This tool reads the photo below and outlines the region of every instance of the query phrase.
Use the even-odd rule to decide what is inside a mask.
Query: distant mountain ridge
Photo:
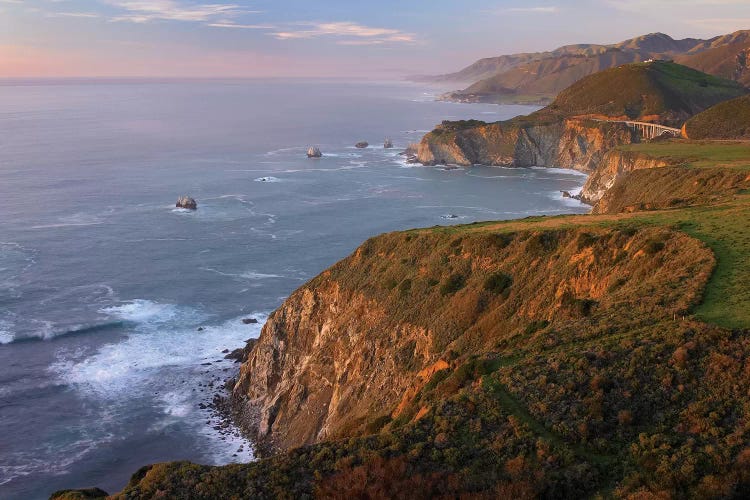
[[[457,72],[433,77],[419,77],[419,81],[438,83],[473,83],[464,89],[445,94],[443,100],[466,102],[529,102],[548,103],[561,91],[585,76],[620,65],[656,59],[674,60],[684,65],[718,76],[733,79],[745,85],[750,84],[750,72],[747,68],[750,50],[750,30],[719,36],[707,40],[690,38],[677,40],[663,33],[652,33],[609,45],[587,44],[568,45],[548,52],[522,53],[482,59]]]

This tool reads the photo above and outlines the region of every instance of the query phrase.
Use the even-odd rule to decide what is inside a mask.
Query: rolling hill
[[[565,116],[584,115],[602,115],[613,118],[658,122],[667,125],[679,126],[690,117],[716,104],[745,94],[747,90],[741,85],[733,81],[717,77],[672,62],[652,62],[626,65],[613,68],[585,77],[559,94],[554,103],[543,111],[549,113],[559,113]]]
[[[690,119],[685,125],[685,134],[692,139],[750,139],[750,96],[746,95],[716,105]]]
[[[727,35],[718,36],[708,40],[692,39],[676,40],[663,33],[653,33],[610,45],[570,45],[548,52],[520,54],[483,59],[458,72],[431,78],[423,81],[444,82],[474,82],[465,89],[445,94],[441,99],[462,102],[531,102],[546,103],[551,101],[556,94],[581,78],[599,71],[624,64],[652,60],[675,60],[682,64],[714,75],[736,80],[746,85],[750,82],[750,73],[747,69],[747,56],[750,45],[750,31],[740,31]]]

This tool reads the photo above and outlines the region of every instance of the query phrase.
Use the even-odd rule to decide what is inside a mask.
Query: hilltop
[[[680,125],[689,117],[718,103],[744,94],[748,91],[737,82],[713,76],[675,63],[657,61],[650,63],[641,63],[626,65],[606,70],[584,78],[560,93],[553,103],[544,112],[561,113],[565,116],[582,115],[602,115],[607,117],[656,122],[671,125]]]
[[[685,123],[684,133],[691,139],[750,139],[750,96],[746,95],[729,101],[723,102],[695,116]]]
[[[471,83],[467,88],[446,94],[443,98],[447,100],[466,102],[549,102],[562,90],[581,78],[599,71],[624,64],[654,59],[671,60],[717,76],[736,80],[747,85],[750,74],[747,70],[746,56],[750,31],[739,31],[733,34],[718,36],[707,40],[691,39],[676,40],[663,33],[653,33],[610,45],[583,44],[566,46],[547,52],[518,54],[483,59],[456,73],[421,79],[421,81]]]

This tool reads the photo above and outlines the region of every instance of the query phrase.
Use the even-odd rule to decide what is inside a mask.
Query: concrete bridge
[[[667,135],[678,138],[683,137],[681,129],[666,126],[649,122],[632,121],[622,120],[612,120],[597,118],[592,118],[596,121],[601,121],[613,123],[621,123],[625,124],[630,128],[640,133],[641,137],[645,139],[652,139]]]
[[[681,129],[666,126],[647,122],[629,121],[619,121],[619,123],[624,123],[630,128],[639,132],[644,139],[652,139],[666,135],[679,138],[682,137],[682,133]]]

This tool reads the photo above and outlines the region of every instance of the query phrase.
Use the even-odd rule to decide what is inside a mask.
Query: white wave
[[[588,177],[590,175],[587,173],[572,169],[552,167],[545,167],[534,166],[528,167],[532,170],[539,171],[543,171],[553,173],[564,174],[578,176]]]
[[[251,446],[240,437],[236,430],[231,430],[231,434],[221,433],[213,428],[219,424],[209,408],[200,408],[199,403],[208,404],[225,377],[238,366],[232,361],[224,359],[224,350],[242,347],[248,338],[257,338],[268,316],[265,312],[249,315],[258,320],[257,324],[244,324],[242,320],[246,315],[215,324],[206,324],[207,316],[196,309],[180,306],[162,304],[142,299],[104,310],[114,317],[138,322],[129,336],[120,342],[102,346],[92,355],[86,356],[80,353],[59,351],[56,362],[49,368],[58,379],[74,388],[84,397],[106,402],[106,408],[124,414],[112,420],[121,421],[137,405],[155,409],[162,415],[152,423],[152,431],[176,425],[192,428],[195,435],[206,441],[203,445],[214,464],[253,459]],[[242,446],[242,455],[236,451]]]
[[[100,225],[105,223],[101,216],[84,213],[77,213],[67,216],[59,217],[57,222],[32,226],[31,229],[44,229],[70,227],[85,226]]]
[[[279,274],[263,273],[250,270],[236,273],[221,271],[217,269],[205,267],[202,267],[201,270],[218,274],[224,276],[238,279],[255,281],[259,280],[276,279],[305,279],[305,274],[293,269],[288,269],[286,274]]]
[[[179,369],[200,367],[201,363],[223,358],[221,350],[241,346],[246,339],[258,334],[267,314],[254,315],[260,322],[256,325],[244,325],[239,318],[216,325],[204,325],[207,315],[191,308],[160,304],[147,300],[138,300],[129,304],[102,310],[114,317],[136,322],[133,333],[121,342],[102,346],[97,353],[83,360],[63,353],[50,369],[63,381],[76,387],[83,392],[115,400],[138,394],[145,395],[154,387],[168,388],[174,381],[171,377],[179,375]]]
[[[274,156],[285,153],[296,152],[300,152],[301,154],[306,152],[307,148],[298,146],[296,147],[283,148],[279,149],[270,151],[265,153],[265,156]]]
[[[183,313],[178,307],[170,304],[162,304],[148,300],[138,299],[121,305],[104,308],[99,312],[119,319],[136,322],[157,324],[172,321],[180,314]]]
[[[13,326],[11,322],[7,320],[0,320],[0,344],[8,344],[14,341],[15,337],[12,331]]]
[[[278,278],[283,278],[284,276],[274,274],[270,274],[260,273],[250,271],[241,274],[240,277],[247,279],[254,280],[258,280]]]
[[[0,486],[20,477],[36,474],[42,475],[46,474],[59,475],[65,474],[70,466],[82,459],[101,445],[114,441],[115,436],[111,434],[99,436],[95,439],[83,438],[65,444],[65,453],[60,455],[59,450],[48,446],[43,446],[26,452],[10,454],[4,457],[6,464],[0,465]]]

